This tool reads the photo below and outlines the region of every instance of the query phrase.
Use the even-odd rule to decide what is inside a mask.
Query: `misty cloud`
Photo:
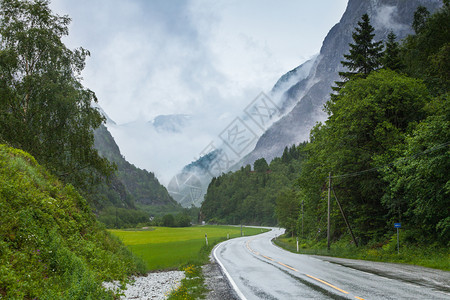
[[[377,13],[374,20],[375,27],[380,28],[387,28],[385,29],[396,31],[406,30],[409,28],[405,24],[401,24],[396,21],[397,15],[397,8],[396,6],[392,6],[384,5],[386,6],[381,6],[377,11]]]
[[[64,42],[71,48],[82,46],[90,50],[91,54],[83,74],[84,80],[83,84],[95,92],[103,109],[118,125],[109,128],[126,158],[137,166],[155,172],[164,184],[186,164],[197,158],[199,154],[211,141],[216,140],[223,129],[242,113],[248,104],[262,92],[268,93],[279,77],[302,63],[317,53],[328,30],[339,20],[346,5],[347,0],[299,1],[248,0],[244,1],[229,0],[223,1],[191,0],[126,0],[52,0],[51,8],[59,14],[68,14],[72,19],[69,36]],[[162,134],[148,127],[147,122],[160,115],[169,115],[182,114],[192,116],[192,122],[179,133]]]

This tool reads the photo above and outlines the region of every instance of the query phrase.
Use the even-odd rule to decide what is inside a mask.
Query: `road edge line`
[[[216,254],[217,249],[223,244],[221,243],[220,242],[213,250],[213,254],[214,258],[221,268],[223,273],[225,274],[229,282],[239,298],[243,300],[247,300],[247,299],[240,290],[237,286],[235,282],[222,263],[217,257]]]

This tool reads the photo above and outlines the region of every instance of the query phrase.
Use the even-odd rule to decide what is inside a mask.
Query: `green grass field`
[[[146,262],[148,270],[176,269],[180,266],[188,263],[197,261],[199,258],[199,251],[205,244],[205,234],[207,234],[209,245],[221,239],[226,239],[228,233],[230,238],[240,237],[240,227],[226,226],[193,226],[195,227],[177,228],[155,227],[145,230],[110,230],[110,232],[119,237],[128,248],[136,255],[140,257]],[[258,228],[243,227],[243,231],[245,236],[258,234],[266,230]]]

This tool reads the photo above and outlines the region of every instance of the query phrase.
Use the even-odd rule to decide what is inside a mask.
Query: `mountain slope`
[[[191,120],[191,116],[182,114],[174,114],[170,115],[160,115],[154,118],[154,119],[151,123],[157,132],[166,132],[177,133],[182,132],[183,128],[187,126]]]
[[[109,197],[116,206],[134,207],[134,203],[149,205],[169,205],[177,208],[178,205],[168,193],[165,187],[161,185],[153,173],[138,168],[127,161],[121,154],[119,149],[112,136],[105,126],[101,125],[94,133],[95,139],[95,148],[99,151],[100,155],[106,158],[112,162],[116,163],[118,170],[114,175],[109,186],[112,193]],[[121,199],[123,205],[118,204],[116,199]]]
[[[392,30],[400,40],[412,32],[411,26],[413,19],[414,12],[419,5],[425,6],[432,12],[442,5],[440,0],[372,0],[368,1],[350,0],[344,14],[339,23],[332,28],[324,40],[320,53],[311,69],[308,77],[293,84],[284,94],[286,101],[296,103],[292,110],[268,129],[259,139],[254,150],[241,161],[240,165],[252,164],[256,159],[263,157],[269,161],[282,153],[284,148],[293,144],[297,144],[308,139],[310,131],[317,121],[325,121],[326,115],[322,110],[323,106],[329,99],[329,95],[334,82],[339,80],[338,72],[344,70],[340,62],[349,49],[349,43],[353,41],[351,35],[363,13],[368,13],[372,24],[376,28],[375,40],[386,40],[387,34]]]

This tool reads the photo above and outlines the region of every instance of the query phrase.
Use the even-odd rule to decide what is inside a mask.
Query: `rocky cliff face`
[[[268,161],[282,154],[284,148],[293,144],[297,144],[308,139],[311,128],[319,121],[324,121],[327,116],[322,110],[324,105],[329,99],[329,95],[334,82],[339,80],[338,71],[344,71],[340,62],[349,50],[349,45],[352,41],[352,33],[361,17],[365,12],[369,15],[372,25],[375,29],[375,40],[386,40],[389,32],[393,31],[399,40],[414,32],[411,28],[414,12],[419,5],[426,6],[431,13],[441,6],[441,0],[349,0],[346,10],[339,23],[330,30],[324,41],[319,55],[314,60],[307,77],[297,81],[283,93],[284,103],[296,103],[291,111],[273,125],[261,136],[254,150],[243,159],[240,165],[251,164],[257,159],[263,157]],[[292,82],[292,71],[282,77],[283,82]]]

